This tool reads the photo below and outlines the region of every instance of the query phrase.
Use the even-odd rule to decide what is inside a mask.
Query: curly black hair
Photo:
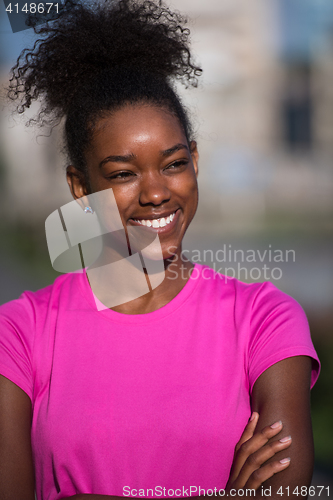
[[[178,118],[188,141],[191,140],[192,128],[186,111],[174,88],[174,79],[179,79],[187,86],[197,86],[197,78],[203,70],[193,63],[189,47],[189,29],[185,28],[186,18],[166,7],[161,0],[106,0],[88,5],[81,0],[65,0],[64,8],[57,19],[33,28],[39,37],[32,48],[23,50],[12,70],[8,94],[11,99],[19,99],[18,112],[22,113],[31,106],[32,101],[42,98],[43,104],[35,121],[40,125],[56,125],[65,116],[65,142],[69,159],[75,167],[84,172],[86,168],[84,154],[92,135],[96,121],[106,112],[112,112],[126,104],[144,103],[153,104],[166,109]]]

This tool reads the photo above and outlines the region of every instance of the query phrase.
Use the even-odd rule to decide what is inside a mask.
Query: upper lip
[[[165,218],[176,212],[179,209],[174,209],[176,210],[170,210],[159,213],[155,213],[142,217],[144,216],[136,217],[131,217],[132,220],[149,220]]]

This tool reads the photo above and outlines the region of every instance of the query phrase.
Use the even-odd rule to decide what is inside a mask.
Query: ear
[[[74,200],[77,200],[82,198],[89,194],[89,191],[87,183],[86,176],[80,171],[75,167],[73,165],[69,165],[66,169],[66,178],[68,185]],[[83,207],[89,204],[84,199],[77,202]]]
[[[191,141],[190,146],[190,150],[194,168],[196,176],[197,178],[198,176],[198,166],[199,154],[197,149],[197,145],[196,141]]]

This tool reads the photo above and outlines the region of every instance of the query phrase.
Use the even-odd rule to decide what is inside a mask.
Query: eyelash
[[[108,178],[113,180],[114,179],[123,179],[131,175],[131,173],[129,172],[120,172],[112,176],[108,177]]]
[[[167,169],[171,167],[180,167],[184,165],[187,165],[189,163],[188,160],[178,160],[176,161],[167,167],[165,168]]]
[[[109,177],[108,178],[112,180],[117,179],[124,179],[132,175],[132,173],[130,172],[121,172]],[[178,160],[173,163],[165,168],[165,170],[170,169],[170,167],[173,167],[178,168],[184,165],[186,165],[190,162],[187,160]]]

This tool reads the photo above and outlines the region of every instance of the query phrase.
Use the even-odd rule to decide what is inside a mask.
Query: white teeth
[[[159,219],[145,220],[141,219],[136,221],[145,226],[155,228],[164,227],[174,220],[175,212],[167,217],[163,217]]]

